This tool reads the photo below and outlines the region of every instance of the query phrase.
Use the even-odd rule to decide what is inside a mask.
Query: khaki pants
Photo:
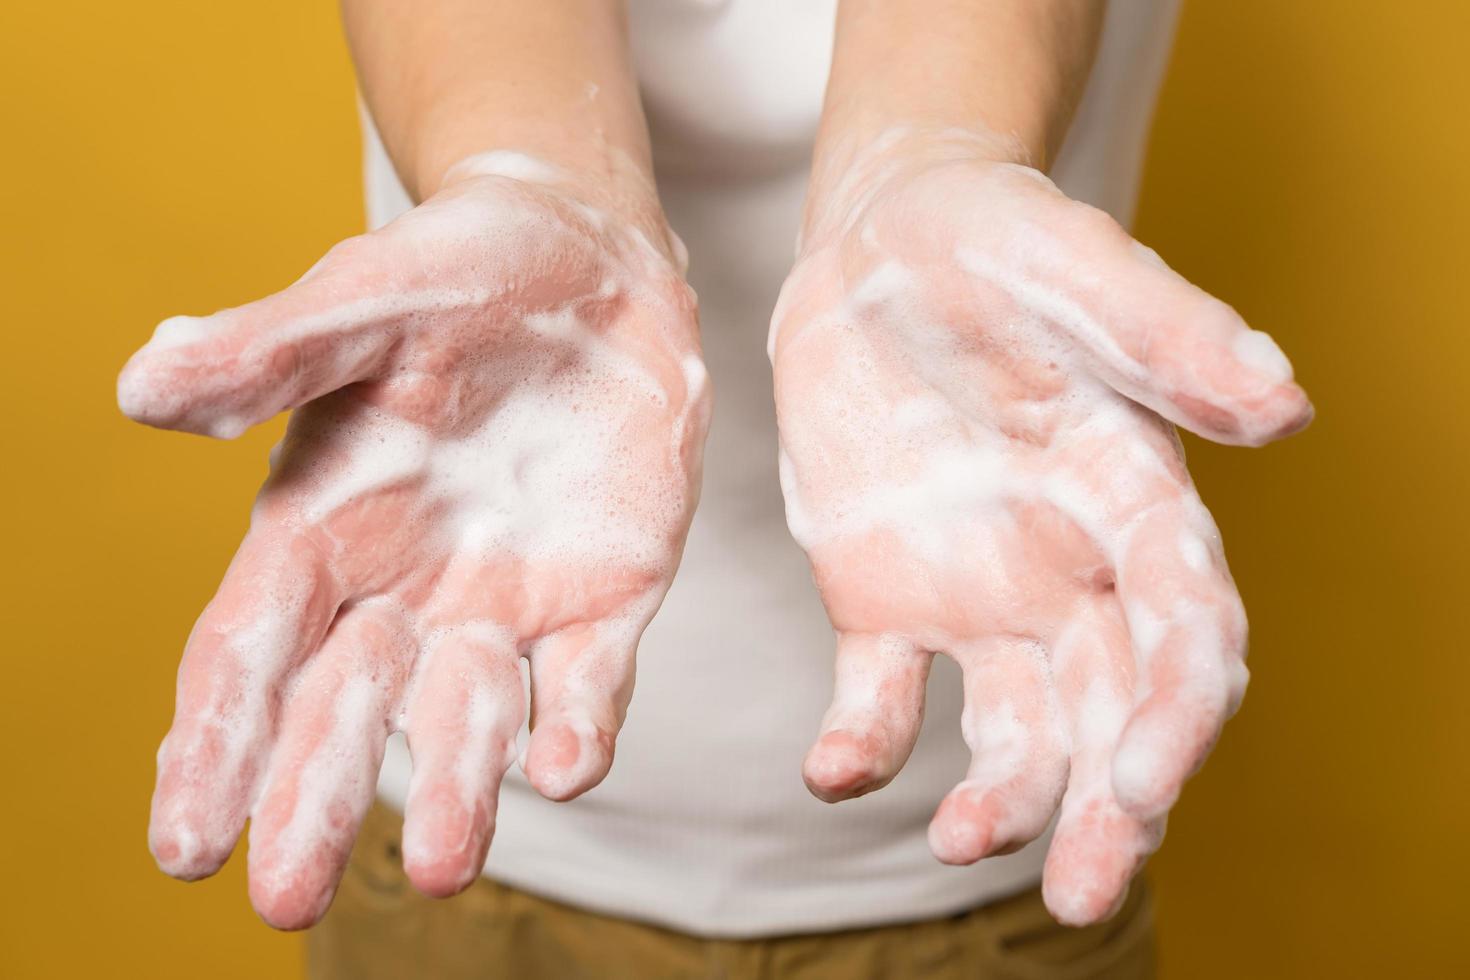
[[[313,980],[459,980],[463,978],[510,978],[514,980],[674,980],[716,978],[735,980],[885,980],[889,978],[979,978],[1105,978],[1109,980],[1144,980],[1155,976],[1151,898],[1140,878],[1120,914],[1103,925],[1069,930],[1052,922],[1036,889],[948,918],[859,930],[747,940],[707,940],[658,927],[582,911],[482,879],[458,897],[444,902],[425,898],[413,889],[402,872],[399,845],[402,818],[378,804],[369,815],[331,912],[308,936],[308,975]]]

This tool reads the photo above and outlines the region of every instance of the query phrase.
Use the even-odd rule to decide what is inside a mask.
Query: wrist
[[[609,148],[589,162],[585,154],[567,153],[550,156],[520,149],[498,148],[471,153],[445,168],[433,194],[450,191],[460,184],[486,177],[499,177],[550,187],[574,201],[637,233],[682,276],[687,264],[687,256],[682,245],[667,224],[651,175],[626,153]]]
[[[1055,158],[1089,72],[1100,32],[1105,4],[1099,0],[985,0],[961,4],[945,0],[886,3],[879,0],[843,0],[839,9],[832,67],[814,161],[809,213],[826,211],[819,200],[891,133],[901,129],[915,135],[902,141],[911,148],[951,142],[933,134],[966,133],[979,137],[980,146],[964,151],[994,162],[1019,163],[1045,171]]]
[[[948,165],[1032,164],[1029,148],[1015,136],[981,127],[905,121],[873,114],[845,125],[824,125],[824,133],[814,158],[801,235],[802,243],[818,242],[847,226],[869,202],[886,196],[886,191],[917,174]]]

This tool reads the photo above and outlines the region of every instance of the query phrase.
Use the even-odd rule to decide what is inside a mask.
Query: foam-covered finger
[[[549,799],[562,801],[574,798],[601,782],[611,767],[617,734],[622,726],[633,689],[636,647],[639,631],[624,623],[595,623],[572,626],[539,640],[531,651],[532,732],[524,763],[525,775],[538,792]]]
[[[965,779],[945,797],[929,827],[930,850],[944,863],[964,864],[1019,848],[1042,834],[1061,800],[1068,773],[1067,742],[1054,692],[1047,675],[1046,651],[1039,643],[1006,636],[955,654],[964,672],[965,700],[962,728],[973,758]]]
[[[412,641],[394,613],[382,605],[366,604],[345,609],[335,620],[319,651],[301,671],[283,708],[280,731],[264,783],[264,791],[253,812],[250,831],[249,880],[251,902],[268,924],[280,929],[304,929],[319,920],[331,902],[359,828],[372,801],[391,716],[401,698],[408,664],[412,662]]]
[[[191,632],[179,670],[174,721],[159,750],[149,834],[150,848],[161,869],[178,878],[195,879],[214,873],[229,856],[242,829],[272,742],[285,679],[321,641],[341,599],[337,584],[310,543],[270,528],[254,528],[246,537],[221,586]]]
[[[419,890],[436,898],[455,894],[471,884],[482,870],[493,833],[499,791],[504,774],[515,759],[516,736],[524,716],[524,694],[514,638],[507,630],[484,623],[474,623],[448,630],[428,650],[408,706],[406,724],[413,767],[405,813],[403,856],[406,874]]]
[[[1077,202],[1057,200],[1048,214],[1043,235],[1018,252],[1030,259],[1019,273],[993,269],[976,256],[988,278],[1000,277],[1023,304],[1052,322],[1083,349],[1092,370],[1118,391],[1201,436],[1229,444],[1259,445],[1302,429],[1312,418],[1311,402],[1294,380],[1291,364],[1270,335],[1250,328],[1236,311],[1172,271],[1156,253],[1132,239],[1109,215]]]
[[[1098,331],[1078,331],[1079,338],[1086,338],[1103,375],[1115,388],[1198,435],[1223,443],[1256,446],[1290,435],[1309,424],[1314,410],[1304,390],[1294,381],[1292,365],[1270,334],[1250,328],[1233,308],[1194,286],[1163,263],[1154,252],[1130,240],[1100,272],[1108,281],[1098,298]]]
[[[832,703],[822,721],[821,733],[805,759],[802,776],[811,792],[828,803],[865,794],[885,786],[906,763],[919,732],[924,714],[925,687],[932,655],[919,649],[911,639],[895,634],[846,633],[839,636],[835,664],[835,683]]]
[[[1118,800],[1132,813],[1147,820],[1165,814],[1177,800],[1185,781],[1203,765],[1228,716],[1229,686],[1244,686],[1245,667],[1238,667],[1239,681],[1228,677],[1223,665],[1212,664],[1208,669],[1191,662],[1196,655],[1188,648],[1196,642],[1193,629],[1172,630],[1153,655],[1147,695],[1130,720],[1113,763],[1113,781]]]
[[[1043,877],[1043,898],[1054,917],[1065,925],[1082,926],[1105,920],[1121,906],[1131,881],[1162,840],[1163,820],[1144,821],[1123,810],[1113,794],[1111,775],[1112,755],[1131,711],[1134,669],[1130,640],[1121,609],[1113,594],[1105,593],[1085,601],[1077,613],[1060,631],[1053,646],[1053,675],[1072,746],[1071,768],[1059,818],[1049,847]]]
[[[1131,881],[1162,842],[1167,818],[1163,815],[1144,821],[1123,810],[1112,794],[1080,794],[1074,803],[1069,789],[1049,848],[1043,873],[1043,898],[1054,919],[1067,926],[1085,926],[1106,920],[1116,913],[1126,899]],[[1104,762],[1100,770],[1108,772]]]
[[[415,306],[414,294],[389,292],[391,266],[379,237],[365,236],[340,243],[297,283],[265,299],[203,317],[178,316],[160,322],[151,340],[131,357],[118,379],[118,405],[129,418],[157,427],[231,438],[285,410],[376,373],[383,365],[398,334],[393,326]]]
[[[1190,494],[1147,511],[1127,530],[1117,568],[1117,592],[1123,603],[1139,674],[1135,709],[1124,730],[1113,763],[1113,785],[1121,805],[1143,820],[1161,816],[1174,804],[1184,781],[1202,765],[1225,721],[1239,705],[1249,676],[1244,662],[1247,632],[1244,610],[1224,562],[1217,534],[1202,505]]]

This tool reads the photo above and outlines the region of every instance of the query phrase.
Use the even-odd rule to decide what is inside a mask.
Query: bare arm
[[[624,4],[605,0],[428,0],[407,4],[380,0],[342,0],[344,22],[363,94],[401,179],[417,202],[434,194],[452,165],[478,152],[508,148],[529,154],[582,177],[626,216],[646,226],[657,213],[647,129],[628,56]]]
[[[933,130],[951,128],[988,135],[996,156],[1029,164],[1045,171],[1055,159],[1091,68],[1105,6],[1102,0],[948,0],[896,3],[879,0],[843,0],[839,9],[832,66],[820,130],[816,143],[808,218],[815,219],[862,147],[896,126]]]
[[[1089,72],[1097,44],[1105,4],[1099,0],[947,0],[890,4],[881,0],[844,0],[839,11],[836,40],[818,154],[830,151],[834,142],[874,135],[895,124],[954,126],[1008,135],[1029,164],[1045,170],[1059,148]]]

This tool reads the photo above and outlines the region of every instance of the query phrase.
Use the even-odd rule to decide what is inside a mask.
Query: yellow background
[[[1254,623],[1253,690],[1208,769],[1189,788],[1153,868],[1160,895],[1165,977],[1470,976],[1465,932],[1470,904],[1470,653],[1466,641],[1470,487],[1466,459],[1470,197],[1467,62],[1470,4],[1449,0],[1387,4],[1330,0],[1198,0],[1187,6],[1152,145],[1139,236],[1281,340],[1318,405],[1318,421],[1306,435],[1258,453],[1190,443],[1192,467],[1222,527]],[[352,79],[332,4],[285,0],[5,4],[0,20],[0,302],[3,312],[4,580],[3,767],[0,771],[0,976],[295,977],[300,939],[271,933],[248,909],[239,857],[215,881],[186,887],[155,872],[144,842],[155,745],[170,718],[173,674],[181,642],[233,550],[279,423],[228,445],[128,425],[113,409],[114,373],[161,317],[240,303],[284,285],[362,221]]]

